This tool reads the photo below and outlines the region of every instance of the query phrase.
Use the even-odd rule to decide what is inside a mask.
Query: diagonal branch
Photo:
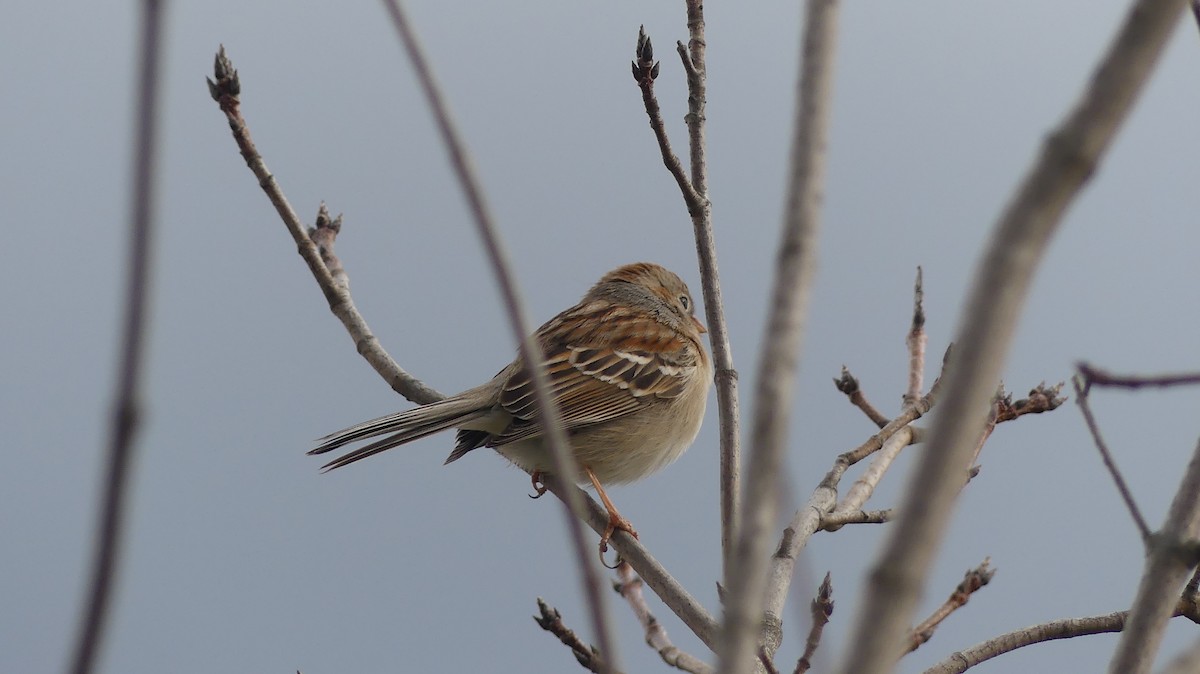
[[[340,219],[335,228],[323,208],[316,226],[311,231],[302,223],[254,144],[247,124],[240,111],[240,80],[222,45],[215,58],[213,79],[208,80],[210,93],[226,117],[235,141],[243,158],[290,233],[299,253],[326,299],[332,312],[343,325],[355,343],[357,351],[380,376],[398,393],[414,403],[426,404],[446,397],[403,370],[384,349],[357,308],[350,293],[348,278],[340,264],[326,265],[326,256],[332,256],[333,243],[340,228]]]
[[[1087,427],[1106,467],[1141,536],[1143,543],[1150,541],[1151,531],[1135,500],[1130,488],[1116,464],[1114,456],[1103,438],[1090,406],[1089,387],[1085,381],[1086,374],[1072,379],[1076,394],[1076,401],[1084,418]]]
[[[643,581],[632,569],[628,563],[620,563],[617,568],[618,580],[613,584],[616,591],[628,602],[644,631],[646,644],[655,650],[666,664],[677,669],[694,674],[712,674],[712,667],[705,662],[677,648],[670,640],[664,627],[651,612],[642,592]]]
[[[1085,93],[1062,125],[1047,137],[1040,155],[997,222],[972,287],[955,342],[959,353],[949,371],[944,403],[932,421],[929,442],[916,465],[893,526],[875,564],[859,606],[870,608],[859,612],[847,643],[855,645],[835,671],[858,674],[878,674],[891,670],[903,646],[904,637],[967,474],[970,452],[984,422],[984,410],[1013,338],[1018,317],[1040,260],[1066,209],[1094,171],[1147,80],[1184,8],[1184,0],[1137,0],[1111,46],[1098,65]]]
[[[995,570],[990,567],[990,559],[985,559],[979,566],[966,572],[962,580],[944,603],[935,610],[928,618],[912,629],[910,635],[909,652],[914,651],[929,640],[938,626],[955,611],[967,604],[971,595],[988,584],[995,574]]]

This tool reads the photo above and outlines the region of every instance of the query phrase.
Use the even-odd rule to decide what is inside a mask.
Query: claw
[[[530,498],[535,499],[539,498],[545,494],[548,490],[547,486],[542,482],[542,471],[535,470],[531,475],[532,488],[534,489],[535,494],[529,494]]]

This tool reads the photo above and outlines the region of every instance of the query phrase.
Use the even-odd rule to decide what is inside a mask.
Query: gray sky
[[[542,595],[585,635],[587,624],[557,502],[527,499],[528,477],[483,451],[443,468],[451,437],[437,436],[325,476],[304,452],[314,437],[404,406],[354,352],[238,153],[202,81],[221,42],[243,75],[243,109],[259,147],[296,209],[310,221],[321,199],[347,218],[338,246],[362,312],[399,363],[446,393],[478,384],[510,360],[515,347],[443,153],[393,33],[377,3],[236,2],[171,3],[166,57],[156,279],[144,430],[134,480],[127,552],[102,672],[193,672],[578,671],[569,653],[529,619]],[[985,234],[1048,129],[1063,116],[1121,15],[1124,3],[1075,1],[847,3],[843,12],[821,258],[793,420],[789,508],[805,500],[836,454],[860,443],[873,429],[829,384],[846,363],[885,412],[897,410],[907,362],[904,346],[915,266],[924,265],[931,355],[944,350]],[[0,355],[0,399],[9,465],[0,474],[0,672],[49,672],[63,667],[85,576],[113,367],[126,216],[134,3],[44,2],[10,6],[0,32],[7,95],[0,114],[0,177],[6,210],[10,288],[0,298],[8,322]],[[686,38],[682,3],[534,1],[518,3],[412,3],[412,13],[470,142],[536,322],[571,304],[611,266],[647,258],[676,270],[699,292],[690,225],[674,184],[662,167],[628,68],[639,24],[645,24],[663,62],[658,91],[677,150],[684,151],[682,75],[673,41]],[[1200,138],[1200,36],[1184,23],[1132,119],[1063,226],[1039,274],[1004,375],[1011,392],[1067,378],[1076,359],[1143,373],[1197,368]],[[967,487],[920,612],[938,605],[968,569],[990,555],[998,576],[901,667],[908,673],[982,640],[1035,622],[1122,610],[1135,590],[1143,552],[1073,405],[1000,428],[983,453],[981,475]],[[748,418],[774,241],[777,237],[799,28],[799,2],[709,3],[708,10],[711,190],[728,315]],[[675,466],[612,495],[650,550],[715,613],[718,570],[716,403],[696,444]],[[1100,421],[1151,524],[1159,524],[1197,435],[1198,391],[1098,395]],[[881,540],[881,529],[859,526],[813,539],[791,603],[800,616],[823,571],[833,570],[837,609],[821,650],[825,659],[842,651],[865,570]],[[1116,642],[1104,636],[1038,645],[976,669],[980,672],[1099,670]],[[663,671],[627,610],[615,606],[622,658],[631,671]],[[653,605],[679,647],[704,657],[706,651],[664,607]],[[789,622],[779,663],[789,668],[803,641],[804,620]],[[878,508],[896,502],[907,459],[871,501]],[[1195,630],[1174,624],[1164,652],[1174,652]]]

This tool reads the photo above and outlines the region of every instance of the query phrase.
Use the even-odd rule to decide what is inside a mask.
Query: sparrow
[[[638,536],[630,522],[620,515],[603,487],[642,479],[678,459],[693,442],[702,424],[713,369],[701,336],[707,330],[695,316],[695,303],[684,281],[658,264],[639,262],[621,266],[605,274],[578,302],[541,326],[533,336],[545,357],[544,364],[552,399],[558,407],[574,458],[609,512],[609,524],[601,538],[601,553],[616,529]],[[321,438],[309,454],[322,454],[362,440],[384,436],[325,464],[324,471],[342,467],[394,447],[452,428],[457,429],[456,446],[444,463],[452,463],[477,448],[489,447],[531,475],[538,497],[545,491],[540,477],[553,471],[549,451],[544,440],[530,370],[520,356],[487,382],[443,400],[369,420]]]

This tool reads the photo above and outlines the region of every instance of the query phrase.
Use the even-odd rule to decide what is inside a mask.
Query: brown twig
[[[810,603],[811,621],[811,626],[806,642],[805,651],[799,659],[795,668],[793,674],[805,674],[812,666],[811,661],[820,643],[824,628],[831,618],[834,608],[832,593],[831,575],[828,571],[818,590],[817,594]]]
[[[580,665],[592,672],[601,672],[604,667],[600,652],[594,647],[587,644],[572,630],[563,623],[561,614],[556,608],[552,607],[540,597],[536,599],[539,610],[539,615],[532,616],[538,626],[558,638],[560,642],[568,647]]]
[[[654,83],[660,72],[660,63],[654,60],[652,40],[641,25],[635,52],[635,59],[632,63],[632,74],[642,94],[643,102],[650,125],[659,146],[663,162],[668,171],[675,179],[690,213],[702,208],[701,197],[694,188],[679,157],[672,150],[661,111],[661,107],[654,92]]]
[[[332,245],[341,226],[340,218],[336,220],[336,227],[321,227],[322,213],[328,221],[328,214],[323,205],[318,216],[318,226],[310,230],[301,222],[252,140],[247,124],[240,111],[240,80],[222,45],[214,59],[214,79],[207,80],[210,93],[226,117],[241,154],[291,235],[299,253],[326,299],[332,312],[343,325],[354,342],[358,352],[379,375],[398,393],[414,403],[425,404],[443,399],[445,396],[402,369],[382,346],[357,308],[350,293],[347,275],[339,262],[331,268],[324,263],[322,249],[332,254]]]
[[[765,673],[766,674],[779,674],[779,671],[775,664],[767,653],[765,649],[760,647],[758,653],[758,659]]]
[[[966,572],[963,579],[956,587],[947,600],[932,613],[927,619],[923,621],[911,631],[908,652],[914,651],[929,640],[939,625],[955,611],[966,604],[972,594],[988,584],[995,574],[995,570],[990,567],[990,559],[985,559],[979,566]]]
[[[1102,370],[1084,362],[1079,362],[1076,369],[1084,379],[1089,389],[1091,385],[1108,387],[1135,389],[1151,387],[1164,388],[1183,385],[1195,385],[1200,384],[1200,373],[1178,373],[1158,375],[1118,375]]]
[[[1066,399],[1058,395],[1063,387],[1063,382],[1053,386],[1048,386],[1043,382],[1031,390],[1027,398],[1013,401],[1012,395],[1006,392],[1002,383],[993,396],[990,412],[975,447],[971,461],[972,473],[969,479],[973,479],[978,472],[977,462],[984,446],[999,423],[1008,422],[1029,414],[1040,414],[1058,409]]]
[[[85,674],[92,671],[107,627],[115,577],[119,571],[129,480],[141,418],[141,374],[145,357],[146,313],[151,280],[154,227],[155,177],[157,168],[162,25],[163,21],[162,3],[156,0],[142,2],[138,58],[137,100],[134,108],[135,134],[132,162],[134,171],[129,193],[130,203],[127,270],[119,355],[113,393],[112,412],[106,445],[106,461],[87,589],[79,619],[69,670],[74,674]]]
[[[740,499],[740,424],[737,380],[724,310],[708,194],[705,155],[704,110],[706,105],[706,78],[703,3],[699,0],[686,0],[689,47],[679,44],[678,49],[686,73],[689,93],[689,111],[686,117],[689,134],[690,161],[692,169],[690,179],[670,146],[658,101],[653,92],[653,84],[658,71],[649,37],[641,28],[632,72],[643,95],[643,103],[666,167],[676,181],[693,224],[709,338],[712,350],[720,430],[720,469],[719,474],[723,575],[727,583]]]
[[[622,562],[616,568],[618,579],[613,588],[627,601],[644,630],[646,643],[657,652],[666,664],[680,670],[694,674],[712,674],[712,668],[705,662],[677,648],[670,640],[665,629],[650,610],[642,591],[643,581],[633,570],[628,563]]]
[[[1101,434],[1096,420],[1090,407],[1088,387],[1085,378],[1081,375],[1073,378],[1072,382],[1076,392],[1076,401],[1084,417],[1085,423],[1102,458],[1103,463],[1108,470],[1118,491],[1137,527],[1144,542],[1149,540],[1151,531],[1134,498],[1132,492],[1115,462],[1115,458]]]
[[[891,420],[884,415],[868,401],[862,391],[858,380],[850,372],[847,367],[843,366],[840,377],[833,380],[836,388],[847,396],[848,400],[862,411],[870,420],[881,429]]]
[[[924,327],[926,319],[923,306],[923,269],[918,265],[914,289],[914,302],[913,315],[910,330],[906,338],[906,345],[909,350],[909,375],[908,388],[903,398],[905,404],[910,404],[920,397],[923,386],[923,378],[927,335]]]
[[[990,639],[965,650],[957,651],[933,666],[925,670],[923,674],[959,674],[974,666],[999,656],[1027,646],[1050,641],[1097,634],[1123,632],[1129,615],[1129,611],[1118,611],[1110,614],[1057,620],[1024,628]],[[1173,617],[1183,616],[1200,625],[1200,608],[1193,602],[1182,600],[1175,606]]]

